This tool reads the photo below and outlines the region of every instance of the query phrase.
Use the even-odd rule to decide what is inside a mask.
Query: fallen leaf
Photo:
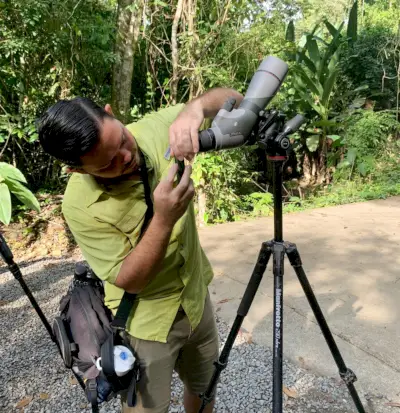
[[[77,379],[73,377],[70,377],[70,384],[73,385],[77,385],[78,383]]]
[[[45,247],[43,247],[41,248],[37,251],[41,256],[46,256],[48,253],[48,249]]]
[[[222,304],[227,302],[231,300],[233,300],[233,298],[228,298],[230,299],[224,299],[216,303],[218,304]]]
[[[86,409],[87,408],[87,404],[85,403],[81,403],[80,406],[81,409]]]
[[[16,408],[20,409],[26,406],[33,400],[33,396],[28,396],[26,397],[17,403]]]
[[[49,394],[45,393],[40,393],[39,398],[40,396],[40,399],[44,400],[49,399],[50,395],[49,397]]]
[[[62,251],[58,249],[56,250],[54,250],[53,255],[57,257],[61,257],[62,255]]]
[[[391,407],[400,407],[400,403],[393,402],[389,402],[389,403],[384,404]]]
[[[297,398],[298,396],[297,392],[294,390],[292,390],[288,388],[285,386],[283,386],[283,391],[288,397],[293,398]]]

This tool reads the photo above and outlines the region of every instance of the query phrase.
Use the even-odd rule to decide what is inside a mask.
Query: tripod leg
[[[274,284],[274,318],[273,341],[273,413],[282,413],[282,359],[283,337],[283,283],[284,265],[285,247],[283,243],[275,243],[273,245],[273,262]]]
[[[357,379],[357,378],[353,371],[347,367],[342,357],[331,332],[315,296],[311,286],[304,271],[299,253],[295,244],[287,243],[286,253],[287,253],[289,260],[294,269],[299,280],[313,312],[327,343],[338,368],[341,377],[347,386],[350,394],[359,413],[366,413],[357,392],[353,384]]]
[[[205,393],[200,396],[202,399],[202,404],[200,408],[199,413],[203,412],[207,404],[211,402],[214,396],[214,391],[220,375],[222,371],[226,368],[230,352],[243,321],[252,303],[269,261],[272,251],[272,243],[268,242],[262,244],[258,259],[238,309],[237,314],[232,327],[218,361],[215,362],[215,370],[207,389]]]

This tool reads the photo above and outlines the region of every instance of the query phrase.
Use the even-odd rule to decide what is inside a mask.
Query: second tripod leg
[[[289,260],[294,269],[310,305],[316,319],[319,325],[336,363],[341,377],[347,386],[350,394],[359,413],[366,413],[357,392],[353,383],[357,380],[356,376],[352,370],[348,369],[341,355],[331,332],[319,305],[302,266],[301,259],[295,244],[288,244],[286,250]]]
[[[210,403],[214,396],[214,391],[220,376],[222,370],[226,368],[230,352],[232,348],[243,321],[246,316],[261,282],[262,279],[272,252],[272,243],[268,242],[263,243],[259,254],[258,259],[238,309],[237,314],[224,346],[218,360],[214,363],[215,369],[212,377],[207,389],[204,394],[200,395],[202,403],[198,413],[202,413],[208,403]]]
[[[273,413],[282,413],[282,377],[283,379],[282,368],[283,328],[283,280],[284,266],[285,248],[283,243],[274,242],[273,247],[273,263],[274,285],[274,309],[273,344]]]

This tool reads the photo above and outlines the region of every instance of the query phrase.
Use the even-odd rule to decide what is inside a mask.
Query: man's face
[[[123,124],[114,118],[105,118],[100,125],[101,130],[99,143],[88,153],[81,158],[82,164],[80,168],[82,171],[94,176],[104,178],[114,178],[130,174],[137,171],[140,164],[140,158],[137,145],[131,133],[125,128]]]

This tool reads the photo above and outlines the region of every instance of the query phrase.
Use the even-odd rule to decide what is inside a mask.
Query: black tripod
[[[271,256],[273,256],[274,294],[273,371],[273,413],[282,413],[282,343],[283,321],[283,289],[284,259],[286,254],[294,269],[339,370],[339,374],[347,386],[359,413],[366,413],[353,383],[357,380],[356,375],[346,366],[304,271],[299,253],[295,244],[283,240],[282,198],[283,166],[286,161],[290,143],[287,136],[298,128],[304,120],[297,117],[283,126],[283,131],[279,131],[282,125],[278,113],[273,112],[267,117],[262,119],[259,135],[263,138],[257,143],[266,150],[268,159],[273,165],[274,230],[274,239],[263,243],[254,269],[240,304],[232,327],[219,358],[215,363],[215,370],[206,392],[202,396],[202,403],[199,413],[203,412],[205,407],[214,398],[214,391],[221,373],[226,368],[230,352],[243,321],[253,301]]]

